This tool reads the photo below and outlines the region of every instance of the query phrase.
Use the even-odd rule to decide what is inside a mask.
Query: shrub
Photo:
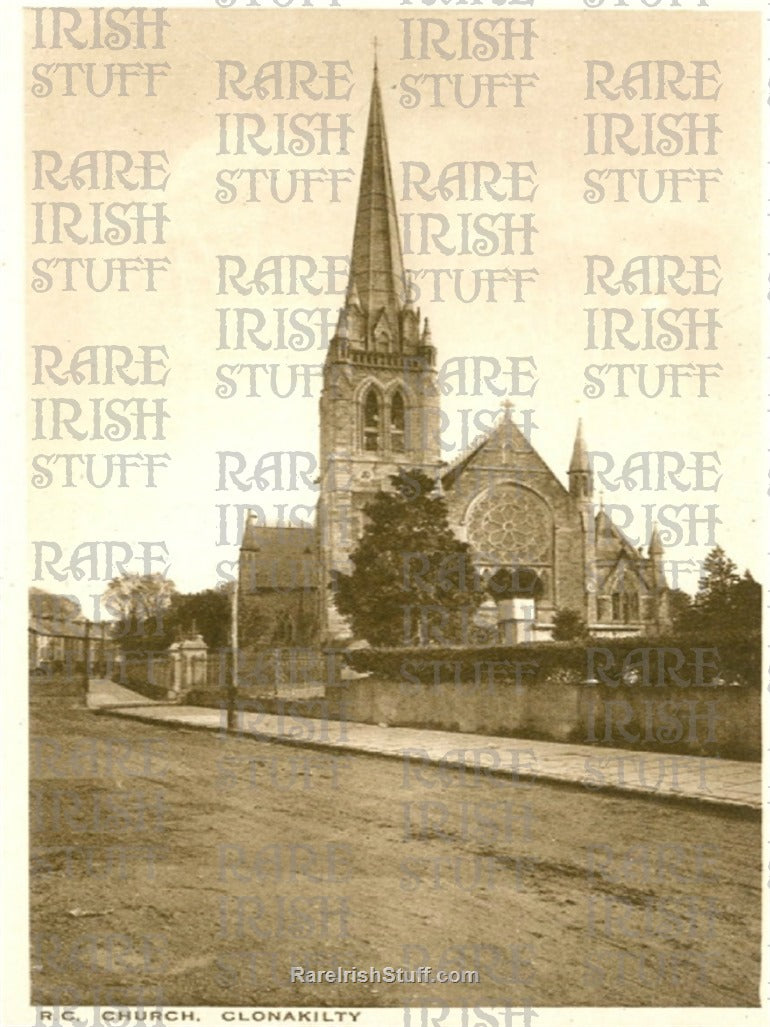
[[[571,609],[558,609],[554,615],[552,632],[554,641],[568,641],[586,639],[589,633],[585,620],[579,613]]]
[[[496,681],[512,680],[538,684],[567,679],[577,682],[593,679],[619,686],[735,683],[760,688],[762,655],[759,635],[741,635],[724,631],[719,637],[640,638],[598,639],[590,641],[540,642],[509,646],[465,647],[373,648],[343,651],[343,662],[356,671],[391,680],[428,683],[449,682],[476,682],[487,679],[492,672]]]

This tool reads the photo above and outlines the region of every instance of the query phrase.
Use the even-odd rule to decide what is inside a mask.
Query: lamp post
[[[88,706],[89,686],[89,648],[90,622],[86,617],[84,627],[84,640],[83,663],[83,695],[84,705]]]
[[[238,603],[239,579],[234,584],[231,606],[231,646],[232,652],[231,669],[227,685],[227,732],[235,732],[237,728],[236,705],[236,700],[238,684]]]

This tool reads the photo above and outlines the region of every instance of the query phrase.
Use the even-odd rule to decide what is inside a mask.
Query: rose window
[[[479,556],[495,559],[505,564],[532,564],[539,565],[551,563],[551,517],[547,506],[531,492],[511,484],[495,486],[481,496],[472,506],[468,516],[467,528],[469,541]]]

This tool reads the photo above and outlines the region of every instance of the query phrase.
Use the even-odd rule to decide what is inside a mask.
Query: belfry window
[[[404,452],[405,448],[405,406],[402,392],[398,391],[392,397],[390,405],[390,446],[393,451],[398,452]]]
[[[363,406],[363,447],[365,451],[374,452],[380,450],[381,406],[379,396],[374,388],[370,388],[365,396]]]

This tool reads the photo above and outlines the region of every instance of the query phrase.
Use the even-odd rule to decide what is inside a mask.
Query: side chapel
[[[530,593],[512,601],[514,630],[506,639],[549,640],[555,610],[572,609],[584,618],[594,636],[662,632],[669,624],[669,601],[659,534],[653,529],[646,555],[630,543],[601,507],[595,508],[593,474],[579,422],[565,484],[551,471],[504,409],[493,429],[449,465],[441,460],[439,444],[440,393],[437,385],[436,352],[429,324],[408,295],[380,89],[375,65],[346,299],[326,357],[320,408],[320,495],[314,527],[261,526],[253,515],[246,521],[239,562],[241,645],[306,645],[350,638],[350,628],[336,610],[329,585],[334,570],[349,570],[349,557],[364,526],[364,506],[399,468],[419,468],[434,477],[448,504],[450,521],[457,536],[471,543],[481,573],[490,576],[502,567],[535,572],[538,584],[536,600]]]

